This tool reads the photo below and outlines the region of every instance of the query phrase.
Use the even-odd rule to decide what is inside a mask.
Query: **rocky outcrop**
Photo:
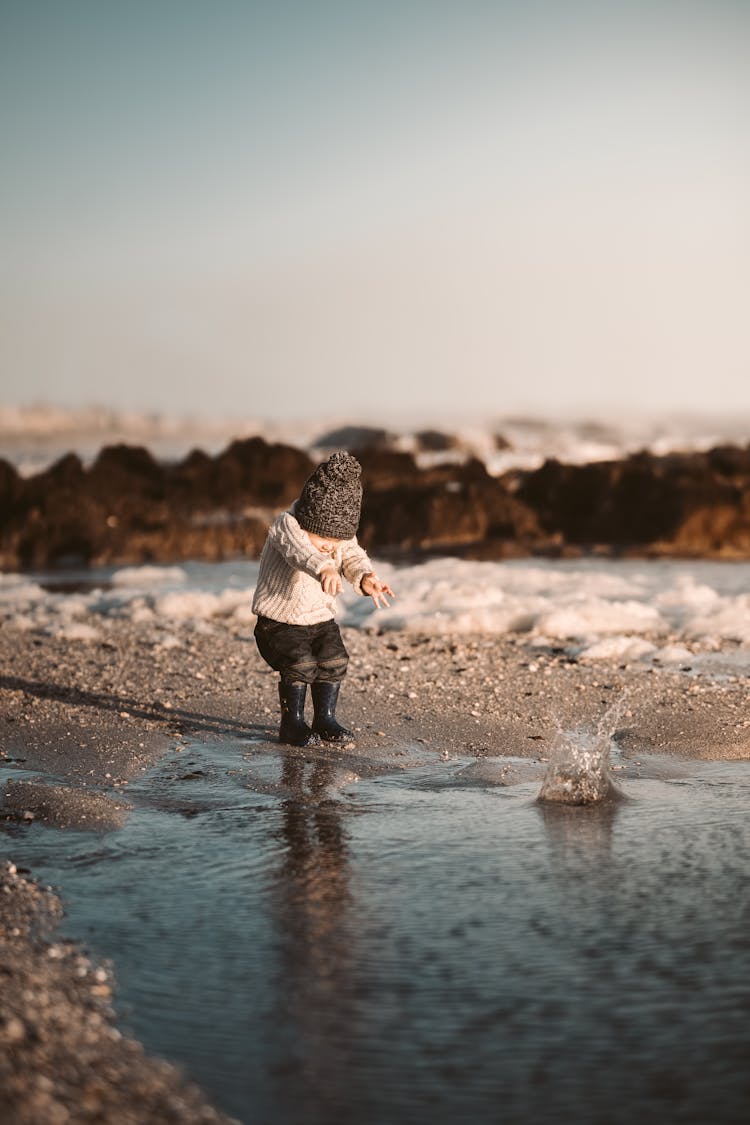
[[[750,448],[720,447],[704,453],[675,453],[659,457],[643,452],[623,460],[582,465],[565,465],[551,459],[535,472],[515,476],[517,498],[535,510],[545,533],[560,536],[566,544],[585,550],[599,549],[620,553],[698,557],[750,557]]]
[[[395,553],[449,553],[472,557],[504,557],[530,553],[546,545],[552,548],[554,536],[545,536],[531,507],[513,496],[502,482],[490,476],[480,460],[472,459],[461,465],[445,465],[420,471],[411,454],[369,451],[360,455],[363,471],[364,500],[359,538],[368,550]]]
[[[561,555],[588,552],[659,556],[750,558],[750,448],[722,446],[704,453],[675,454],[659,457],[644,452],[619,461],[570,466],[551,459],[534,472],[514,471],[497,480],[478,459],[421,469],[412,454],[376,446],[357,451],[363,467],[364,500],[359,537],[369,551],[393,557],[446,553],[475,558],[500,558],[536,554]],[[145,448],[119,445],[103,449],[89,470],[71,453],[44,472],[24,481],[7,462],[0,460],[0,564],[5,570],[76,564],[167,562],[196,558],[213,561],[239,555],[258,556],[270,520],[294,499],[314,466],[306,452],[257,437],[235,442],[215,458],[196,449],[177,465],[161,466]]]
[[[196,450],[177,466],[161,466],[144,448],[121,445],[104,448],[88,471],[74,454],[67,455],[48,470],[24,481],[7,462],[0,462],[0,564],[4,569],[41,568],[52,566],[175,561],[197,557],[213,561],[243,554],[255,557],[261,549],[272,513],[292,501],[314,466],[304,451],[255,438],[236,442],[214,459]]]

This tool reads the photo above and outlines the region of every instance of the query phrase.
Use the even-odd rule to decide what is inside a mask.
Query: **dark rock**
[[[7,568],[43,568],[47,566],[180,561],[188,558],[221,559],[241,554],[258,555],[265,537],[268,517],[295,498],[314,465],[304,452],[282,444],[270,445],[260,438],[235,442],[215,459],[195,450],[177,467],[164,468],[144,448],[121,445],[103,448],[88,473],[74,454],[67,455],[48,470],[23,482],[10,466],[0,472],[0,488],[4,488],[3,518],[0,524],[0,563]]]
[[[396,436],[382,428],[348,425],[326,432],[313,442],[314,446],[322,450],[336,450],[341,449],[353,452],[368,449],[386,449],[392,446]]]
[[[419,479],[424,479],[426,471],[420,471],[414,457],[411,453],[388,450],[367,449],[358,452],[357,456],[362,466],[362,480],[365,496],[370,491],[379,491],[404,486]]]
[[[78,457],[71,453],[60,459],[47,470],[28,479],[24,484],[16,510],[15,529],[15,550],[22,566],[39,568],[49,565],[87,565],[96,553],[98,541],[104,529],[99,506],[91,500],[87,490],[87,476]]]
[[[22,491],[22,482],[14,466],[0,457],[0,528],[4,527],[7,522],[12,518]]]
[[[357,452],[363,468],[364,499],[359,539],[371,551],[396,555],[443,552],[485,559],[537,553],[568,555],[586,551],[696,557],[750,557],[750,449],[722,446],[704,453],[675,453],[660,458],[644,451],[619,461],[570,466],[551,459],[535,472],[516,469],[497,480],[477,458],[420,469],[411,453],[369,447]],[[215,459],[196,449],[177,466],[161,467],[144,448],[121,446],[104,448],[88,473],[75,455],[67,455],[45,472],[24,481],[8,463],[0,461],[0,566],[12,569],[66,564],[164,562],[195,558],[211,560],[260,554],[270,519],[294,499],[315,466],[305,452],[257,437],[233,443]]]
[[[35,509],[46,511],[51,505],[64,504],[71,500],[79,497],[85,485],[85,474],[81,460],[76,454],[70,453],[60,459],[47,469],[24,482],[19,497],[24,508],[28,510]]]
[[[435,430],[423,430],[415,434],[416,447],[418,451],[431,452],[447,452],[460,448],[460,444],[458,440],[454,435]]]
[[[621,461],[567,466],[553,460],[546,462],[539,470],[523,475],[515,495],[537,512],[545,532],[561,534],[567,542],[590,548],[602,544],[617,550],[696,555],[744,552],[750,529],[747,520],[747,477],[736,475],[737,467],[745,464],[743,457],[729,457],[726,450],[704,453],[675,454],[659,457],[643,452]]]
[[[390,454],[388,463],[382,454],[367,466],[360,539],[367,548],[377,551],[447,551],[458,548],[464,555],[469,548],[481,549],[485,557],[502,557],[517,550],[514,544],[530,546],[542,538],[536,515],[524,504],[512,496],[501,482],[489,476],[480,461],[472,459],[461,465],[447,465],[420,472],[408,454]],[[404,473],[399,475],[394,457],[405,458]]]
[[[216,497],[217,487],[214,477],[214,460],[201,449],[193,449],[183,461],[167,470],[167,489],[171,504],[179,510],[188,511],[193,507],[209,509],[217,503]]]
[[[87,475],[87,491],[91,496],[108,505],[116,504],[125,495],[142,500],[160,500],[164,499],[165,471],[155,460],[148,450],[142,447],[120,444],[102,449]]]
[[[745,487],[750,486],[750,445],[742,448],[734,446],[720,446],[710,450],[707,455],[708,462],[712,470],[719,476],[730,480]]]
[[[234,442],[214,460],[212,480],[214,502],[219,506],[236,506],[240,504],[252,504],[282,508],[298,496],[302,486],[315,467],[306,453],[291,446],[279,443],[269,444],[259,437]]]

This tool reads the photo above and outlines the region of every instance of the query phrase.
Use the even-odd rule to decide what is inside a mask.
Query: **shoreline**
[[[750,760],[750,721],[746,715],[746,687],[741,677],[714,678],[671,668],[578,662],[558,649],[533,647],[517,636],[382,634],[343,629],[352,662],[341,693],[340,719],[355,730],[356,742],[341,749],[310,747],[302,755],[345,758],[361,777],[410,767],[405,747],[444,757],[466,755],[490,772],[508,758],[542,772],[560,727],[594,729],[606,716],[617,717],[616,740],[626,768],[654,755],[686,760]],[[98,640],[72,641],[35,630],[4,628],[0,635],[0,765],[26,773],[3,785],[3,821],[15,831],[33,818],[57,829],[113,830],[128,816],[128,783],[170,751],[203,740],[274,746],[277,727],[277,677],[259,658],[248,624],[170,628],[179,643],[164,646],[158,624],[114,618]],[[0,938],[7,981],[0,1037],[5,1045],[3,1077],[18,1122],[92,1120],[128,1123],[159,1113],[158,1121],[227,1122],[171,1064],[147,1058],[138,1044],[118,1031],[111,970],[90,960],[80,945],[53,937],[63,911],[58,897],[7,865],[0,869]],[[13,863],[13,838],[6,833],[2,857]]]
[[[116,986],[110,964],[92,959],[79,943],[54,935],[64,913],[58,894],[28,877],[27,871],[7,862],[0,866],[0,958],[3,968],[3,1001],[0,1021],[0,1080],[7,1119],[19,1125],[63,1125],[88,1121],[127,1125],[141,1125],[145,1121],[231,1125],[232,1119],[211,1107],[203,1094],[175,1065],[146,1056],[139,1042],[117,1029],[112,997]]]
[[[405,742],[417,741],[436,750],[482,756],[540,757],[540,743],[550,746],[559,727],[594,726],[621,697],[627,696],[615,731],[620,749],[703,759],[750,759],[750,718],[745,718],[745,676],[728,674],[719,677],[685,668],[613,660],[579,661],[560,648],[530,645],[523,635],[385,633],[342,627],[351,662],[341,691],[340,718],[356,733],[356,753],[366,762],[387,762],[391,752]],[[72,640],[37,629],[15,629],[8,623],[0,633],[0,760],[10,758],[84,794],[96,792],[116,802],[127,798],[127,781],[187,737],[276,741],[278,722],[277,677],[258,655],[250,624],[231,621],[193,624],[170,622],[168,634],[158,623],[109,617],[106,630],[91,640]],[[83,627],[103,619],[93,616],[80,619]]]

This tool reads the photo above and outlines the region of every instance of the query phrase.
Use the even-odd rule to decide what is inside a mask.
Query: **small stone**
[[[23,1022],[16,1017],[10,1017],[0,1029],[6,1042],[19,1042],[26,1037],[26,1028]]]

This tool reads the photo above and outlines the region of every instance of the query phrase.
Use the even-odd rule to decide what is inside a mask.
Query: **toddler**
[[[371,596],[376,605],[389,605],[390,587],[378,578],[365,551],[359,545],[356,538],[362,502],[361,465],[346,452],[336,452],[312,473],[290,510],[279,516],[271,527],[261,555],[259,575],[252,607],[258,618],[254,634],[262,658],[280,674],[279,692],[281,711],[279,741],[296,746],[307,746],[313,733],[329,742],[342,742],[353,735],[335,720],[340,685],[348,666],[348,654],[334,618],[336,596],[343,589],[342,574],[362,596]],[[312,728],[305,723],[304,710],[308,683],[311,687],[314,714]]]

